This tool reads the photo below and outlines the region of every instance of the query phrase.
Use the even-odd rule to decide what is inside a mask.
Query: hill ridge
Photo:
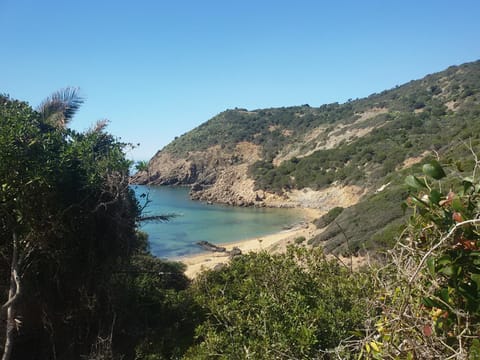
[[[327,211],[335,206],[348,207],[382,194],[374,193],[385,184],[391,183],[383,192],[402,193],[400,177],[405,167],[437,154],[451,161],[460,160],[467,151],[456,145],[470,141],[477,147],[480,128],[480,60],[447,69],[361,99],[350,100],[342,104],[334,103],[313,107],[307,105],[250,110],[242,109],[226,110],[165,146],[149,162],[148,172],[139,173],[133,178],[133,182],[163,185],[188,185],[192,187],[192,197],[201,200],[246,206],[280,206],[321,208]],[[338,232],[313,242],[324,242],[335,238],[334,243],[343,244],[346,240],[338,240]],[[303,191],[319,201],[302,201],[298,194]],[[331,199],[327,201],[319,193],[332,189]],[[341,202],[346,192],[357,194]],[[346,216],[350,212],[343,212],[341,216]],[[393,221],[402,214],[395,215]]]

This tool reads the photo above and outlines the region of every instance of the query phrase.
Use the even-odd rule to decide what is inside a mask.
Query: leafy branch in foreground
[[[370,336],[364,339],[364,351],[367,357],[377,359],[394,359],[398,358],[417,359],[477,359],[480,355],[480,343],[478,339],[480,332],[480,184],[475,177],[476,161],[473,172],[474,176],[460,178],[454,172],[448,177],[442,166],[435,159],[423,166],[424,177],[408,176],[405,183],[413,190],[405,206],[413,207],[414,213],[396,248],[390,252],[392,263],[381,270],[382,289],[377,298],[383,311]]]
[[[195,305],[186,291],[189,284],[182,265],[155,258],[149,253],[147,236],[137,231],[139,220],[167,220],[167,215],[142,217],[140,205],[129,184],[130,161],[125,158],[125,145],[105,131],[106,121],[100,121],[88,131],[79,133],[53,123],[25,103],[0,95],[0,295],[3,306],[0,315],[0,351],[3,355],[2,360],[17,359],[139,359],[178,358],[192,341],[196,322]],[[49,108],[70,109],[73,104]],[[62,97],[54,96],[53,101],[59,101]]]

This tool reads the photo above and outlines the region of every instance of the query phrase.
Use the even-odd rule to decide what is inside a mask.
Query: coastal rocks
[[[200,241],[196,243],[203,249],[207,251],[216,252],[226,252],[226,248],[224,247],[220,247],[207,241]]]
[[[197,192],[202,191],[204,188],[204,186],[200,184],[196,183],[197,184],[192,185],[191,190],[191,195],[192,195]]]
[[[238,165],[233,165],[228,168],[223,169],[218,175],[215,183],[210,186],[202,186],[202,187],[195,185],[192,188],[191,194],[192,199],[205,201],[208,202],[221,203],[236,206],[254,206],[258,202],[254,189],[254,181],[248,177],[248,164],[240,164]]]
[[[143,171],[136,174],[132,177],[132,182],[139,184],[164,185],[192,185],[196,184],[205,185],[214,185],[227,169],[241,165],[249,166],[260,159],[260,146],[246,142],[236,144],[234,148],[227,148],[217,145],[201,151],[191,151],[184,154],[180,154],[173,151],[167,147],[157,153],[150,161],[148,165],[148,171]],[[241,175],[236,175],[230,179],[233,181],[238,180]]]
[[[243,207],[268,207],[291,208],[296,207],[321,209],[326,211],[336,206],[348,207],[356,203],[365,193],[365,189],[355,186],[343,186],[333,185],[326,189],[315,191],[311,189],[292,190],[280,195],[263,190],[255,189],[255,182],[249,175],[249,168],[252,164],[260,159],[261,150],[260,146],[246,142],[236,144],[233,148],[214,146],[205,150],[189,152],[184,155],[180,155],[166,148],[156,154],[149,163],[148,170],[137,173],[131,179],[132,183],[156,185],[191,186],[190,197],[194,200],[199,200],[210,204],[217,203]]]
[[[228,265],[224,263],[219,263],[217,264],[213,267],[213,271],[220,271],[226,267]]]
[[[229,258],[231,259],[237,256],[243,255],[242,254],[242,253],[241,249],[237,247],[233,247],[228,253],[229,253]]]
[[[224,253],[228,255],[230,259],[242,255],[242,252],[240,248],[235,246],[229,251],[227,251],[225,247],[218,246],[207,241],[200,241],[196,243],[203,249],[207,251]]]
[[[259,191],[255,192],[255,200],[256,202],[260,202],[264,200],[266,196],[265,197],[265,192],[263,191]]]

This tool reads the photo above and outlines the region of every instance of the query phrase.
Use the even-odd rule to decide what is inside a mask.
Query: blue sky
[[[0,92],[28,102],[34,107],[54,91],[67,86],[78,86],[87,100],[70,126],[83,131],[97,120],[106,118],[111,121],[109,130],[124,141],[142,144],[127,155],[136,160],[147,160],[176,136],[183,134],[227,108],[241,107],[250,109],[307,104],[314,106],[366,96],[443,69],[449,66],[480,59],[480,0],[414,0],[392,1],[379,0],[293,1],[236,1],[88,0],[78,1],[0,0]]]

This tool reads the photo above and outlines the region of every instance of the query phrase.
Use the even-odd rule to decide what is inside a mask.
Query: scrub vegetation
[[[123,153],[128,146],[106,132],[106,122],[100,122],[81,134],[68,128],[69,121],[83,102],[76,89],[68,88],[54,94],[37,109],[7,96],[0,96],[0,294],[2,301],[0,344],[4,359],[432,359],[436,358],[477,359],[480,355],[480,162],[477,155],[480,151],[480,62],[458,66],[365,99],[313,108],[306,105],[292,108],[249,111],[239,109],[227,111],[168,146],[178,154],[213,145],[230,146],[237,141],[252,141],[263,145],[264,159],[251,168],[259,187],[279,192],[304,187],[321,188],[331,183],[357,184],[363,181],[374,190],[355,206],[332,209],[315,222],[322,233],[311,239],[298,238],[284,254],[258,253],[238,256],[222,268],[205,272],[193,281],[184,276],[184,265],[155,258],[149,253],[147,236],[138,231],[138,225],[146,219],[128,184],[131,165]],[[382,124],[361,137],[274,165],[274,159],[296,139],[304,139],[309,129],[323,125],[331,133],[350,123],[358,127]],[[359,270],[327,257],[327,252],[349,256],[368,252],[372,262]],[[360,116],[373,107],[386,110],[358,122]],[[414,166],[406,166],[404,161],[425,153]],[[147,220],[165,221],[169,218],[161,215]]]

